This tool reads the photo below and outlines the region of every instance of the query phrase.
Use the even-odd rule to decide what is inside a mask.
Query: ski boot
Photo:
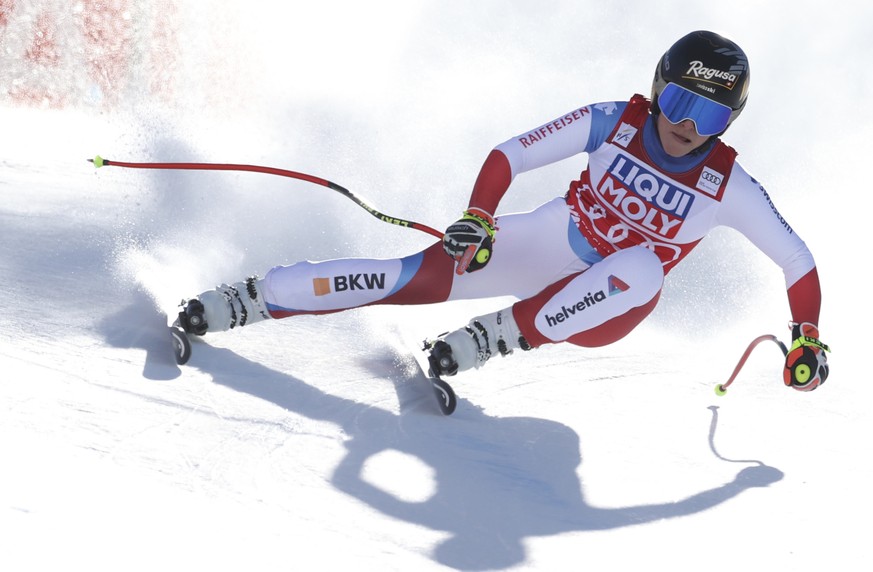
[[[183,308],[178,317],[178,324],[187,333],[201,336],[209,332],[223,331],[247,325],[270,318],[261,291],[262,281],[255,276],[231,285],[223,284],[215,289],[203,293],[195,298],[183,303]]]
[[[439,376],[452,376],[461,371],[481,367],[494,355],[507,356],[515,349],[530,350],[531,346],[520,333],[510,310],[502,310],[491,314],[475,318],[466,326],[453,332],[441,335],[436,341],[428,342],[425,349],[429,351],[428,362],[434,373]]]

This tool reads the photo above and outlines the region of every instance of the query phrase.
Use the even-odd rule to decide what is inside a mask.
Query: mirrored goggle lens
[[[727,127],[732,111],[729,107],[694,93],[673,83],[669,83],[658,97],[658,105],[661,111],[671,123],[676,124],[687,119],[694,122],[697,132],[702,136],[708,136],[720,133]]]

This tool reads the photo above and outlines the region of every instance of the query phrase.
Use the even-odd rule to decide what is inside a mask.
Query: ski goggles
[[[702,136],[708,136],[715,135],[724,131],[728,124],[733,110],[729,107],[692,92],[674,83],[668,83],[658,96],[658,106],[668,121],[676,125],[686,119],[694,122],[697,133]]]

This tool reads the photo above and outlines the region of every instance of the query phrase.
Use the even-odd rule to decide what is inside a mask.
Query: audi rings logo
[[[700,190],[714,197],[717,196],[724,180],[724,175],[708,167],[704,167],[696,186]]]
[[[720,185],[722,180],[722,179],[717,173],[709,171],[705,171],[701,174],[703,179],[712,183],[716,185]]]

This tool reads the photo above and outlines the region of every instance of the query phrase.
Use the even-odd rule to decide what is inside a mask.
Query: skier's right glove
[[[484,268],[490,259],[496,230],[493,218],[490,214],[480,209],[471,208],[464,212],[463,217],[447,229],[443,238],[443,247],[446,253],[457,261],[456,273],[473,272]]]
[[[807,322],[795,324],[792,329],[793,342],[786,355],[786,362],[783,376],[785,385],[801,391],[812,391],[825,382],[829,373],[826,354],[830,349],[818,339],[819,334],[816,326]]]

